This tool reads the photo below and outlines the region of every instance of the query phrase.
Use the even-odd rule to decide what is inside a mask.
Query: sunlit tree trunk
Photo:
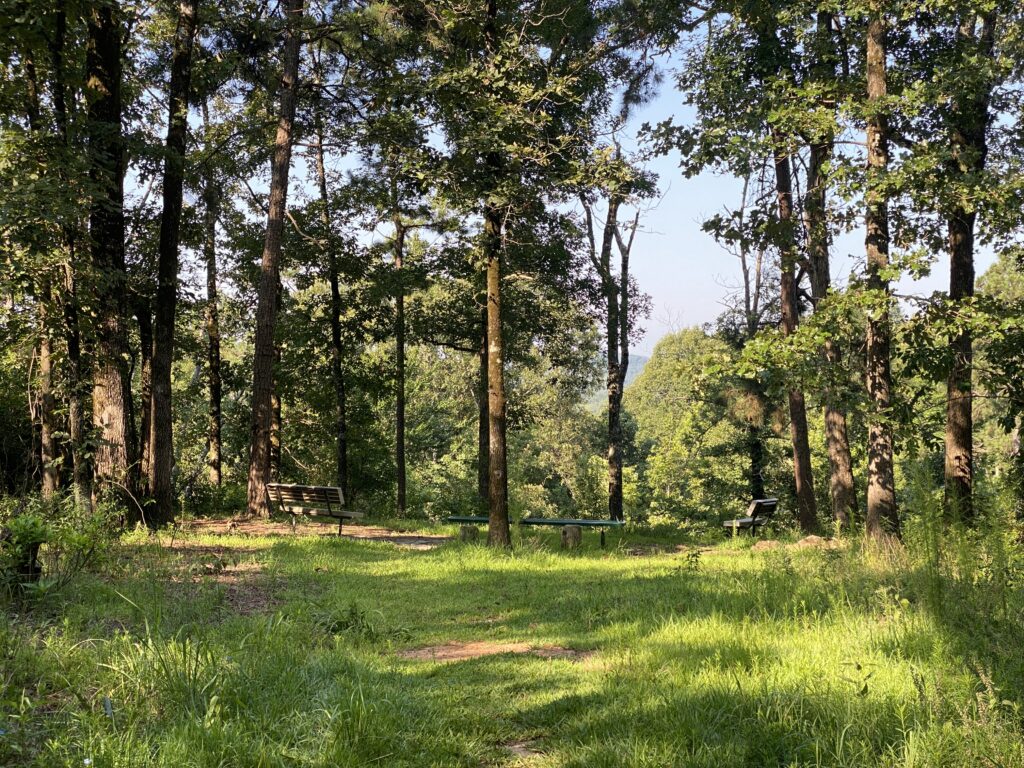
[[[297,27],[303,14],[303,0],[288,0],[285,6],[286,24],[283,51],[283,71],[280,92],[280,109],[272,163],[269,204],[258,294],[254,357],[252,422],[247,495],[247,511],[249,515],[269,516],[269,503],[266,486],[269,478],[269,462],[272,413],[273,369],[275,356],[274,335],[280,257],[286,207],[301,40]]]
[[[876,299],[876,306],[868,313],[866,374],[868,394],[872,404],[868,440],[868,482],[865,532],[870,538],[879,539],[898,531],[898,517],[895,494],[892,428],[889,423],[891,404],[891,349],[890,292],[885,272],[889,265],[888,193],[882,187],[889,163],[888,126],[884,103],[886,96],[886,25],[877,0],[871,4],[866,41],[868,114],[866,134],[867,138],[866,245],[868,287]]]
[[[488,543],[493,546],[506,547],[511,546],[508,506],[506,435],[506,402],[504,378],[504,350],[501,313],[502,233],[501,211],[489,200],[484,210],[484,244],[487,262],[488,416],[489,431],[488,456],[489,481],[488,485],[489,517]]]
[[[193,41],[196,34],[197,0],[181,0],[170,65],[168,125],[165,145],[163,183],[163,203],[160,225],[152,364],[152,392],[149,440],[149,490],[154,502],[149,512],[147,522],[152,526],[170,523],[175,518],[172,476],[174,456],[173,449],[173,423],[171,386],[179,261],[180,222],[182,209],[186,139],[188,130],[188,101],[191,79]]]
[[[482,310],[482,332],[481,347],[478,354],[479,366],[477,395],[478,417],[478,458],[477,462],[478,478],[478,493],[483,507],[487,508],[489,497],[489,426],[488,381],[488,357],[487,310],[486,305]]]
[[[94,290],[95,333],[93,384],[93,422],[98,436],[93,458],[96,480],[93,491],[98,496],[132,491],[129,470],[134,460],[130,383],[128,375],[128,350],[125,321],[128,316],[125,264],[125,226],[123,204],[123,185],[125,157],[121,127],[122,108],[121,91],[122,69],[120,8],[115,1],[93,7],[88,14],[88,40],[86,54],[86,100],[88,105],[87,128],[91,167],[90,177],[96,191],[90,207],[90,234],[92,257],[96,275]]]
[[[405,292],[403,280],[403,267],[405,247],[406,229],[397,214],[394,220],[394,264],[396,272],[396,305],[395,326],[396,356],[395,360],[396,370],[395,388],[396,408],[396,429],[395,433],[396,451],[396,511],[399,516],[404,516],[406,509],[407,479],[406,470],[406,333],[405,310]]]
[[[948,377],[945,440],[945,504],[947,518],[970,520],[974,515],[972,495],[974,458],[972,401],[973,343],[971,331],[965,327],[951,342],[953,361]],[[987,77],[983,82],[954,97],[948,113],[951,148],[950,171],[954,179],[980,173],[984,168],[988,151],[986,134],[989,121],[989,107],[992,85]],[[962,305],[975,294],[974,237],[976,210],[958,204],[947,219],[950,260],[950,300]],[[962,56],[967,57],[976,52],[987,62],[993,55],[996,17],[993,11],[983,17],[980,30],[973,12],[958,31],[958,46]]]
[[[786,229],[786,241],[782,249],[781,280],[781,308],[783,333],[788,336],[796,332],[799,318],[796,277],[796,259],[793,224],[792,179],[789,155],[784,148],[783,138],[776,134],[774,138],[776,143],[775,172],[779,220]],[[788,392],[795,484],[798,507],[798,521],[803,531],[809,532],[817,528],[817,515],[809,445],[805,398],[802,390],[792,386]]]

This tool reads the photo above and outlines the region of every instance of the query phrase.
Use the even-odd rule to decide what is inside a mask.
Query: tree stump
[[[562,528],[561,533],[561,543],[562,549],[570,549],[568,550],[578,549],[582,543],[582,527],[577,525],[569,525]]]
[[[476,542],[479,538],[479,530],[477,526],[473,525],[464,525],[460,527],[460,541],[465,542]]]

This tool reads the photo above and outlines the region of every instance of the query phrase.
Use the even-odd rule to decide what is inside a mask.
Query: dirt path
[[[188,521],[182,525],[182,530],[189,533],[221,535],[252,536],[334,536],[336,531],[334,524],[319,524],[313,523],[299,524],[293,531],[290,523],[261,520],[234,521],[226,519]],[[398,531],[376,526],[347,522],[343,527],[342,538],[387,542],[407,549],[426,550],[436,548],[453,537],[447,535],[410,531]],[[188,542],[181,542],[180,546],[189,546]]]

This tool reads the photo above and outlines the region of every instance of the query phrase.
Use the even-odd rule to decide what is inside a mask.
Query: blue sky
[[[662,197],[658,205],[643,216],[631,256],[631,267],[640,287],[652,297],[652,312],[644,326],[646,333],[633,344],[638,354],[650,355],[658,339],[679,328],[711,322],[723,311],[723,301],[739,283],[739,262],[701,230],[701,221],[739,201],[742,187],[739,179],[707,173],[687,180],[679,170],[677,156],[666,156],[653,161],[646,167],[658,174]],[[687,117],[671,78],[667,78],[658,97],[637,112],[628,126],[634,134],[644,122],[656,123],[675,114],[682,123]],[[856,231],[837,237],[833,250],[833,279],[842,282],[863,260],[863,232]],[[904,279],[898,289],[901,294],[927,294],[948,288],[948,258],[940,254],[929,277],[916,281]],[[989,249],[979,249],[976,259],[976,272],[980,276],[995,259]]]

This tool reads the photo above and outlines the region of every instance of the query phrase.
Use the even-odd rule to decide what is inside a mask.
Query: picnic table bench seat
[[[754,499],[747,510],[746,516],[723,522],[723,528],[732,531],[734,536],[739,530],[750,530],[751,536],[755,535],[756,531],[767,524],[778,507],[778,498]]]
[[[338,536],[342,534],[342,521],[363,518],[363,513],[352,511],[344,508],[344,497],[342,489],[338,487],[274,483],[268,483],[267,488],[273,505],[279,513],[287,513],[291,515],[293,530],[298,514],[314,517],[328,517],[338,520]]]

